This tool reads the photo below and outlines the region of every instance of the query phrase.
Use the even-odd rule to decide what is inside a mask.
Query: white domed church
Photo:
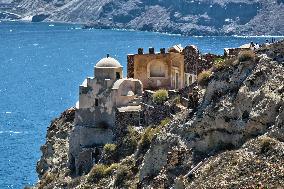
[[[123,78],[123,68],[118,61],[108,56],[100,60],[94,67],[94,77],[88,77],[79,88],[79,100],[76,105],[75,122],[75,129],[74,129],[70,139],[70,150],[71,162],[76,170],[77,174],[81,174],[84,172],[88,172],[96,160],[95,153],[97,147],[107,143],[111,143],[115,135],[116,126],[123,122],[126,128],[130,124],[135,125],[139,125],[139,113],[141,110],[139,103],[139,99],[141,98],[143,89],[142,84],[139,80],[130,78]],[[130,123],[126,120],[122,120],[125,116],[121,116],[121,114],[127,114],[131,116]]]

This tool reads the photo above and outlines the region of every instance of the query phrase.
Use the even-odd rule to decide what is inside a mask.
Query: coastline
[[[37,22],[33,22],[30,20],[19,19],[19,20],[0,19],[0,23],[3,22],[9,22],[13,23],[14,22],[32,24],[40,23],[53,24],[60,24],[73,25],[79,26],[84,30],[90,30],[94,29],[99,30],[106,30],[121,31],[136,32],[155,33],[165,35],[173,36],[190,37],[194,37],[196,38],[201,37],[199,38],[206,37],[227,37],[246,38],[276,38],[280,39],[284,38],[284,34],[279,36],[280,35],[238,35],[234,34],[230,35],[186,35],[182,33],[173,33],[165,31],[164,32],[148,30],[139,30],[123,28],[99,27],[92,27],[84,29],[83,26],[87,24],[85,23],[79,23],[60,21],[47,21]]]

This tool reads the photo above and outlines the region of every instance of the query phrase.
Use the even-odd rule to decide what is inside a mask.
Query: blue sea
[[[27,185],[32,185],[37,182],[36,163],[41,155],[40,148],[45,142],[46,130],[52,120],[66,109],[74,105],[78,98],[78,87],[87,76],[92,76],[94,64],[108,54],[119,60],[126,69],[126,55],[137,52],[138,47],[143,47],[146,52],[149,46],[154,47],[158,50],[163,47],[169,47],[176,44],[186,45],[191,44],[197,45],[203,54],[207,52],[222,54],[225,47],[237,47],[251,41],[261,43],[265,41],[267,37],[191,37],[145,32],[110,30],[83,30],[77,25],[37,23],[0,22],[0,29],[0,150],[0,189],[13,188],[22,188]]]

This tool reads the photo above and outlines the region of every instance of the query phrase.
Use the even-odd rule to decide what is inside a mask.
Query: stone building
[[[73,167],[78,175],[89,171],[93,164],[93,163],[97,161],[98,152],[97,148],[107,143],[111,143],[117,131],[116,125],[121,126],[121,122],[125,124],[134,124],[139,125],[139,121],[134,123],[132,120],[140,120],[139,113],[141,109],[139,102],[139,99],[142,95],[143,86],[139,80],[123,78],[123,68],[118,61],[108,56],[107,58],[104,58],[97,63],[94,69],[94,78],[88,77],[79,88],[79,100],[76,105],[75,122],[75,128],[70,139],[70,145],[71,167]],[[133,119],[129,120],[124,114],[133,116]]]
[[[242,51],[250,50],[251,48],[250,44],[245,44],[243,45],[239,46],[241,47],[233,48],[225,48],[224,51],[224,57],[228,57],[229,58],[238,56],[238,54]]]
[[[142,48],[138,49],[138,54],[132,55],[128,55],[127,70],[128,78],[123,78],[123,68],[118,61],[108,56],[97,63],[94,68],[94,77],[87,77],[79,88],[79,100],[76,105],[75,116],[75,126],[70,137],[70,146],[69,159],[70,167],[77,175],[81,175],[90,171],[91,167],[99,161],[102,147],[108,143],[113,143],[114,139],[118,137],[123,137],[128,126],[146,126],[152,124],[157,124],[165,118],[167,118],[176,111],[177,107],[171,104],[155,104],[151,103],[153,90],[162,89],[167,89],[170,95],[169,99],[176,99],[176,95],[185,94],[180,96],[186,100],[190,90],[185,89],[191,89],[197,77],[197,74],[210,67],[215,57],[210,55],[202,56],[194,45],[183,48],[178,44],[166,50],[162,48],[159,53],[155,53],[154,48],[149,48],[149,53],[144,54]],[[143,89],[145,90],[143,95]]]
[[[155,52],[154,48],[149,48],[149,53],[144,53],[142,48],[139,48],[137,54],[132,54],[127,56],[127,71],[128,77],[139,79],[143,84],[144,89],[151,90],[156,90],[161,88],[171,90],[177,89],[181,89],[195,82],[197,78],[197,74],[196,67],[197,69],[198,60],[200,60],[200,54],[198,50],[195,46],[188,46],[183,48],[179,45],[175,45],[166,51],[165,48],[160,49],[160,52]]]
[[[131,78],[139,79],[143,84],[144,89],[155,90],[162,88],[167,89],[179,89],[183,88],[184,84],[184,57],[182,54],[182,48],[179,52],[173,51],[175,52],[166,52],[164,48],[159,51],[161,52],[156,53],[153,48],[149,48],[149,53],[145,54],[143,53],[143,49],[138,49],[138,54],[132,55],[128,55],[128,66],[128,77],[133,77]]]

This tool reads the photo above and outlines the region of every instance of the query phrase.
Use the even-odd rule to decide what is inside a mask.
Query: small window
[[[120,79],[120,73],[118,72],[116,72],[116,79]]]
[[[99,104],[99,100],[97,99],[95,99],[95,106],[98,106]]]

